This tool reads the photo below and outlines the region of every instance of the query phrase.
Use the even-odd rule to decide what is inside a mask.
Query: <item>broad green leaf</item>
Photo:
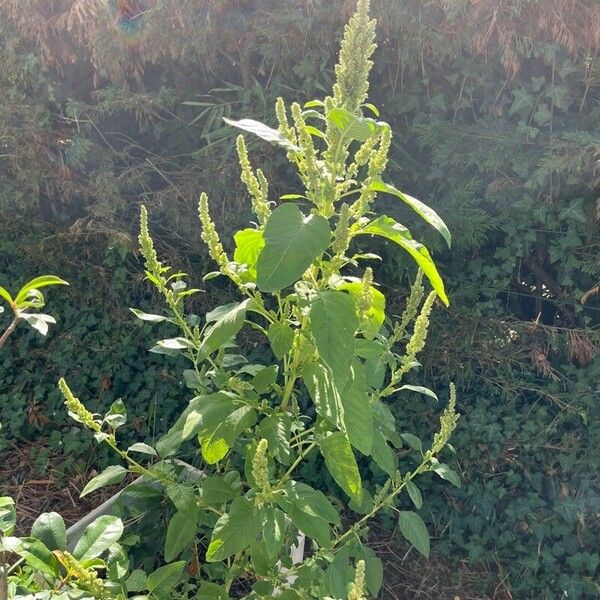
[[[230,597],[225,587],[209,582],[203,582],[200,587],[196,596],[195,597],[196,600],[229,600]]]
[[[283,545],[286,526],[284,513],[280,510],[271,506],[267,506],[261,510],[261,528],[263,535],[264,544],[268,554],[272,558],[277,557]]]
[[[398,529],[407,540],[422,554],[429,559],[430,549],[430,540],[426,525],[418,514],[412,511],[399,511],[398,524]]]
[[[169,498],[173,503],[179,514],[186,516],[188,520],[193,520],[197,519],[198,513],[198,509],[196,493],[194,489],[191,485],[180,483],[167,485],[166,491]]]
[[[281,146],[289,151],[298,152],[299,148],[293,144],[278,131],[260,122],[250,119],[243,119],[236,121],[224,117],[223,119],[227,124],[232,126],[254,134],[264,140]]]
[[[407,433],[402,433],[401,437],[410,447],[419,452],[422,452],[423,447],[420,438],[413,434]]]
[[[238,498],[232,502],[229,512],[219,518],[213,530],[211,540],[206,553],[206,562],[215,562],[223,560],[247,548],[256,538],[260,529],[260,519],[253,505],[244,498]]]
[[[146,586],[147,576],[145,572],[140,569],[135,569],[130,575],[125,582],[125,586],[128,592],[140,592],[146,590]]]
[[[128,471],[123,466],[117,465],[113,465],[108,467],[101,473],[90,480],[84,488],[80,497],[83,497],[96,490],[106,486],[121,483],[124,479]]]
[[[260,422],[259,429],[259,436],[267,440],[269,452],[281,463],[285,465],[290,464],[290,456],[291,415],[286,414],[284,415],[273,415],[265,418]]]
[[[433,288],[447,307],[449,303],[444,287],[444,284],[430,255],[426,247],[413,239],[408,229],[398,223],[392,218],[382,215],[364,227],[354,229],[354,235],[375,235],[383,237],[397,244],[410,254],[428,278]]]
[[[295,505],[308,515],[312,517],[317,517],[335,525],[340,525],[340,516],[337,510],[322,492],[317,490],[306,484],[291,480],[284,485],[285,497],[289,502]]]
[[[311,265],[313,261],[325,251],[329,244],[331,237],[331,232],[327,220],[319,215],[304,216],[295,204],[284,204],[275,209],[269,217],[265,226],[264,235],[265,245],[259,256],[257,263],[257,285],[262,291],[269,292],[278,291],[296,282]]]
[[[0,498],[0,538],[3,535],[11,535],[16,524],[16,513],[14,499],[5,496]]]
[[[416,509],[419,510],[422,506],[423,502],[422,495],[418,487],[411,480],[407,480],[405,485],[407,492],[413,503]]]
[[[25,559],[29,566],[53,578],[58,577],[60,573],[57,560],[53,553],[45,546],[43,542],[33,537],[15,538],[17,537],[4,537],[1,541],[3,549],[12,552]]]
[[[260,394],[265,392],[276,382],[279,368],[278,365],[270,365],[272,366],[265,367],[256,373],[251,382],[255,390]]]
[[[385,319],[385,308],[386,304],[385,297],[377,288],[371,286],[370,290],[372,297],[371,306],[366,312],[361,326],[366,336],[372,339],[378,332]],[[346,291],[351,295],[357,307],[362,295],[362,282],[350,282],[344,283],[336,289]]]
[[[126,408],[121,398],[120,398],[113,402],[110,407],[109,410],[105,416],[104,421],[107,424],[112,428],[116,430],[117,429],[125,424],[127,419],[127,415]]]
[[[156,314],[152,314],[146,313],[138,309],[132,308],[128,308],[135,316],[144,321],[152,322],[157,323],[165,321],[169,318],[168,317]]]
[[[146,578],[146,589],[152,594],[157,596],[170,594],[180,580],[186,563],[185,561],[180,561],[168,564],[158,568]]]
[[[330,369],[324,365],[318,362],[311,361],[306,363],[303,369],[302,374],[303,380],[309,392],[309,394],[314,404],[318,415],[327,420],[333,425],[339,429],[345,432],[344,411],[340,395],[334,382]]]
[[[150,349],[150,352],[160,354],[177,355],[181,350],[190,349],[194,349],[193,343],[182,337],[178,337],[176,338],[164,339],[157,342],[155,346]]]
[[[13,302],[18,306],[26,299],[30,291],[36,289],[52,285],[69,285],[67,282],[58,277],[50,275],[44,275],[33,279],[26,283],[19,291]]]
[[[451,247],[451,235],[446,225],[439,215],[431,208],[419,200],[408,195],[402,192],[393,186],[382,181],[378,180],[369,185],[369,189],[373,191],[382,192],[392,194],[399,198],[409,206],[424,220],[438,231],[444,238],[448,246]]]
[[[28,322],[30,326],[37,330],[43,336],[47,335],[49,327],[47,326],[50,324],[55,324],[56,320],[51,316],[46,314],[38,313],[31,313],[19,312],[20,319],[21,318]]]
[[[319,440],[319,444],[320,450],[325,460],[325,465],[335,481],[349,496],[353,501],[359,504],[362,502],[362,483],[356,460],[346,433],[340,432],[335,432]]]
[[[374,426],[371,455],[375,463],[392,478],[396,470],[396,460],[394,452],[391,449],[382,433]]]
[[[325,363],[331,368],[335,381],[342,385],[347,381],[349,370],[353,359],[355,344],[354,334],[359,325],[354,302],[345,292],[327,291],[319,294],[310,307],[310,328],[319,354]]]
[[[343,140],[356,140],[364,142],[371,137],[377,132],[377,125],[373,120],[358,116],[343,108],[334,108],[327,113],[327,121],[339,129]]]
[[[452,469],[446,464],[441,463],[433,469],[435,473],[443,479],[448,481],[456,487],[459,488],[461,487],[461,483],[460,476]]]
[[[224,393],[215,393],[204,396],[198,396],[191,400],[189,404],[171,428],[156,444],[156,449],[161,457],[166,457],[177,451],[183,442],[198,434],[202,429],[214,426],[219,423],[235,410],[236,406],[231,396]]]
[[[81,561],[92,558],[97,558],[115,542],[119,540],[122,535],[124,530],[122,521],[118,518],[110,515],[105,515],[98,518],[87,527],[72,553],[77,559]]]
[[[208,476],[202,479],[199,491],[202,499],[206,504],[215,505],[223,504],[240,496],[242,489],[242,485],[238,471],[232,471],[222,476]]]
[[[243,326],[247,311],[252,300],[248,299],[238,304],[230,305],[230,307],[210,328],[206,333],[199,350],[206,356],[217,350],[237,334]]]
[[[37,518],[32,527],[31,536],[38,539],[50,550],[62,550],[66,549],[67,539],[66,527],[63,519],[57,512],[44,513]]]
[[[265,243],[262,231],[255,229],[248,228],[234,233],[235,248],[234,255],[234,261],[238,263],[247,265],[247,271],[242,276],[243,283],[250,282],[255,282],[257,274],[256,269],[256,264],[260,253],[264,247]]]
[[[285,354],[291,350],[294,338],[294,331],[287,325],[280,322],[276,322],[271,324],[267,332],[268,338],[275,357],[279,360],[281,360]]]
[[[129,452],[134,452],[156,456],[157,454],[156,450],[151,446],[147,444],[142,442],[138,442],[131,445],[127,450]]]
[[[372,549],[367,546],[361,545],[362,552],[356,558],[362,558],[365,562],[366,571],[365,576],[365,580],[367,588],[373,597],[378,597],[383,581],[383,565],[382,561],[375,553]]]
[[[170,520],[168,525],[165,539],[164,554],[165,561],[170,562],[174,560],[183,550],[191,544],[195,537],[196,531],[196,524],[195,520],[190,520],[187,515],[177,512]]]
[[[367,457],[371,454],[373,434],[373,411],[368,397],[363,367],[356,361],[350,370],[351,375],[346,386],[341,394],[341,400],[344,411],[344,419],[349,440],[352,446],[356,448]]]

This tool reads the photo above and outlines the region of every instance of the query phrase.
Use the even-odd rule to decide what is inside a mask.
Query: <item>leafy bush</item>
[[[369,520],[381,511],[397,510],[399,531],[423,554],[429,556],[430,544],[426,526],[416,511],[396,509],[398,497],[405,493],[418,511],[424,500],[414,480],[427,471],[460,486],[458,475],[438,459],[457,423],[455,388],[428,450],[416,435],[397,429],[385,399],[404,389],[435,397],[427,388],[403,384],[407,374],[420,364],[416,361],[426,342],[430,314],[437,297],[448,303],[442,280],[426,248],[392,217],[372,215],[372,204],[380,191],[399,197],[450,241],[448,230],[436,212],[382,180],[391,141],[390,125],[363,115],[363,108],[378,116],[377,108],[366,103],[375,22],[368,17],[368,0],[359,0],[357,12],[346,28],[332,96],[305,105],[291,104],[292,126],[282,99],[277,100],[278,130],[248,119],[230,123],[283,147],[299,175],[304,193],[286,195],[273,210],[264,173],[252,170],[242,135],[237,143],[243,181],[249,190],[257,224],[236,233],[234,260],[228,259],[209,213],[207,195],[201,194],[199,210],[203,239],[219,269],[206,277],[227,276],[246,300],[219,306],[206,315],[205,323],[185,312],[185,301],[199,291],[187,287],[184,275],[161,264],[148,231],[147,213],[142,207],[140,243],[148,278],[165,299],[167,315],[132,310],[142,321],[171,323],[180,336],[160,340],[152,350],[164,355],[182,355],[192,363],[185,380],[198,393],[164,437],[153,446],[139,442],[121,450],[115,432],[126,423],[125,403],[118,399],[102,419],[89,411],[73,394],[63,378],[59,382],[70,416],[114,450],[127,466],[112,465],[88,483],[82,494],[124,481],[128,471],[159,487],[151,495],[165,494],[172,512],[164,538],[164,565],[148,577],[117,569],[120,595],[145,589],[154,597],[167,597],[184,578],[184,566],[191,561],[197,572],[190,582],[201,598],[229,598],[234,580],[248,580],[253,590],[243,597],[326,598],[377,596],[381,583],[381,562],[363,542]],[[386,320],[385,296],[378,290],[369,266],[356,278],[361,263],[378,257],[350,251],[354,238],[378,235],[400,246],[415,260],[434,288],[424,301],[421,270],[401,318],[397,322]],[[298,467],[317,449],[340,492],[347,496],[358,517],[347,527],[337,508],[323,493],[297,478]],[[98,598],[109,592],[94,573],[111,565],[75,548],[62,567],[82,570],[73,584]],[[251,363],[237,353],[233,341],[246,323],[267,337],[273,354],[268,364]],[[61,575],[53,554],[39,539],[40,552],[33,553],[21,542],[8,538],[4,548],[18,553],[35,568],[40,558],[51,579]],[[194,485],[182,476],[181,465],[175,458],[183,445],[197,439],[202,459],[202,479]],[[381,486],[363,486],[355,451],[372,460],[386,478]],[[299,535],[311,540],[311,554],[292,564],[289,551]],[[394,448],[411,448],[411,463],[399,464]],[[145,467],[134,455],[157,456],[157,462]],[[169,586],[154,585],[159,573],[169,580]],[[398,353],[397,346],[406,342],[405,353]],[[407,329],[414,320],[414,331],[407,336]]]

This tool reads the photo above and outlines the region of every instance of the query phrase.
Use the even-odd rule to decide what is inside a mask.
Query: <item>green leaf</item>
[[[362,556],[357,556],[357,558],[362,558],[365,562],[366,569],[365,580],[367,588],[373,597],[378,597],[383,581],[383,565],[382,561],[375,553],[372,549],[363,545],[361,547],[362,553],[361,551]]]
[[[305,364],[302,373],[302,377],[311,398],[315,406],[318,415],[327,420],[333,425],[339,429],[345,432],[344,411],[340,395],[334,382],[330,369],[321,363],[312,361]]]
[[[255,390],[260,394],[266,392],[276,382],[279,368],[278,365],[272,365],[262,369],[256,373],[251,382]]]
[[[106,486],[121,483],[124,479],[128,471],[123,466],[117,465],[113,465],[108,467],[101,473],[90,480],[81,493],[80,497],[83,497],[96,490]]]
[[[328,112],[327,119],[330,123],[341,131],[343,140],[356,140],[364,142],[374,135],[377,131],[377,125],[373,120],[358,116],[343,108],[334,108]]]
[[[373,433],[373,440],[372,444],[371,455],[375,463],[392,478],[396,470],[396,464],[395,455],[381,432],[374,426]]]
[[[405,434],[401,434],[401,437],[410,447],[419,452],[422,452],[422,441],[416,435],[408,433],[403,433]]]
[[[183,550],[191,544],[195,537],[196,533],[196,521],[190,519],[184,514],[177,512],[170,520],[168,525],[165,539],[164,554],[165,561],[170,562],[174,560]]]
[[[331,368],[335,381],[342,385],[346,383],[351,363],[353,359],[355,344],[354,334],[359,325],[354,302],[345,292],[327,291],[319,294],[310,307],[310,328],[319,354],[325,363]]]
[[[260,521],[252,503],[244,498],[238,498],[232,502],[229,512],[219,518],[213,530],[211,540],[206,553],[206,562],[215,562],[223,560],[247,548],[257,537],[260,526]]]
[[[2,547],[9,552],[12,552],[25,559],[29,566],[53,578],[58,577],[60,572],[56,558],[48,548],[39,540],[33,537],[15,538],[17,537],[4,537],[2,540]]]
[[[168,564],[158,568],[146,578],[146,589],[151,593],[157,596],[165,595],[171,593],[179,582],[186,563],[185,561],[180,561]]]
[[[3,535],[11,535],[16,524],[16,513],[14,499],[5,496],[0,498],[0,538]]]
[[[443,479],[448,481],[457,488],[461,488],[461,483],[460,476],[452,469],[446,464],[441,463],[433,469],[435,473]]]
[[[285,354],[291,350],[294,338],[294,331],[287,325],[280,322],[275,322],[268,327],[267,334],[268,338],[275,357],[279,360],[281,360]]]
[[[168,485],[166,489],[167,495],[174,505],[179,514],[185,515],[187,519],[193,521],[197,519],[198,513],[197,497],[193,486],[181,483]]]
[[[268,443],[269,453],[273,455],[279,462],[285,465],[289,465],[291,457],[290,448],[291,422],[291,416],[286,414],[284,415],[272,415],[263,419],[260,423],[258,431],[261,438],[266,439]]]
[[[146,588],[147,577],[145,572],[140,569],[134,569],[131,573],[125,582],[125,586],[128,592],[140,592],[145,590]]]
[[[268,126],[260,122],[250,119],[244,119],[236,121],[224,117],[223,119],[227,124],[232,126],[254,134],[264,140],[281,146],[289,151],[298,152],[300,149],[284,137],[279,131]]]
[[[237,334],[243,326],[248,308],[252,301],[250,298],[242,302],[229,305],[228,309],[210,328],[205,335],[199,350],[205,355],[207,355],[217,350]]]
[[[146,313],[138,309],[132,308],[128,308],[135,316],[144,321],[152,322],[157,323],[165,321],[168,319],[166,316],[156,314],[152,314]]]
[[[63,518],[56,512],[42,513],[36,520],[32,527],[31,536],[38,539],[50,550],[61,550],[66,549],[67,543],[67,538],[66,527]]]
[[[149,455],[156,456],[157,454],[156,450],[146,443],[139,442],[131,445],[127,450],[129,452],[135,452]]]
[[[263,539],[268,555],[272,558],[277,557],[283,545],[286,526],[284,513],[281,510],[268,506],[261,510],[261,529],[263,533]]]
[[[362,483],[356,460],[346,433],[340,432],[335,432],[319,440],[320,451],[325,460],[325,465],[335,481],[349,496],[352,500],[358,504],[362,503]]]
[[[203,582],[200,587],[196,596],[195,597],[196,600],[229,600],[230,596],[224,586],[220,586],[214,583],[208,582]]]
[[[239,231],[234,234],[235,247],[234,256],[234,261],[238,263],[247,265],[247,271],[241,275],[243,283],[250,282],[255,282],[257,274],[256,267],[258,257],[265,244],[262,231],[255,229],[248,228]]]
[[[350,370],[351,376],[341,395],[341,400],[344,411],[344,418],[350,444],[367,457],[371,454],[373,435],[373,411],[368,397],[363,367],[357,361]]]
[[[334,506],[327,498],[323,492],[317,490],[306,484],[291,480],[284,485],[285,496],[288,501],[296,506],[309,516],[313,517],[317,517],[335,525],[340,525],[340,515]]]
[[[67,282],[58,277],[50,275],[44,275],[33,279],[26,283],[21,289],[14,300],[14,302],[18,307],[27,297],[30,291],[35,289],[36,290],[42,287],[53,285],[69,285]]]
[[[278,291],[296,282],[310,266],[315,259],[323,253],[328,246],[331,238],[331,232],[327,220],[319,215],[304,216],[295,204],[284,204],[275,209],[269,217],[265,227],[264,234],[265,246],[259,256],[257,263],[257,285],[262,291],[269,292]]]
[[[370,288],[372,299],[370,307],[366,312],[361,326],[364,332],[366,337],[373,338],[378,332],[385,319],[385,309],[386,303],[385,296],[376,288],[372,286]],[[336,289],[346,291],[351,295],[357,307],[362,295],[362,282],[351,282],[349,283],[344,283]]]
[[[73,556],[81,561],[98,557],[122,536],[124,530],[122,521],[117,517],[109,515],[105,515],[98,518],[87,527],[77,544],[73,552]]]
[[[12,307],[14,303],[13,299],[9,293],[4,287],[0,286],[0,298],[2,298]]]
[[[444,284],[430,255],[426,247],[413,239],[408,229],[401,225],[391,218],[384,215],[379,217],[364,227],[359,229],[354,229],[354,235],[377,235],[385,238],[397,244],[410,254],[428,278],[432,286],[447,307],[449,303],[444,287]]]
[[[439,232],[444,238],[448,246],[451,247],[451,235],[449,229],[439,215],[431,208],[419,200],[403,193],[392,185],[386,183],[380,180],[378,180],[369,185],[369,190],[387,193],[397,196],[399,198],[409,206],[425,221]]]
[[[126,408],[121,398],[119,398],[111,405],[104,419],[105,423],[115,430],[124,425],[125,425],[127,417]]]
[[[422,495],[418,487],[410,480],[407,480],[405,486],[407,491],[416,509],[419,510],[422,506],[423,502]]]
[[[406,390],[411,391],[428,396],[436,400],[438,400],[437,394],[428,388],[422,386],[412,385],[404,385],[399,388],[395,391],[401,391]]]
[[[160,354],[177,355],[181,350],[188,349],[193,349],[194,345],[188,339],[181,337],[166,339],[158,341],[156,345],[150,349],[150,352]]]
[[[412,511],[400,511],[398,519],[398,528],[404,537],[422,554],[429,559],[430,549],[430,540],[426,525],[418,514]]]
[[[199,490],[202,500],[206,503],[212,505],[220,505],[232,500],[240,496],[242,489],[242,485],[238,471],[232,471],[222,476],[208,476],[202,479]]]

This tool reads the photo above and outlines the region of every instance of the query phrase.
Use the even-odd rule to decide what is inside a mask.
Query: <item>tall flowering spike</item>
[[[208,200],[207,194],[203,192],[200,196],[198,209],[200,221],[202,226],[201,237],[208,247],[209,253],[221,269],[228,268],[229,262],[226,256],[217,231],[209,213]]]
[[[412,322],[416,315],[424,294],[423,277],[423,271],[419,270],[412,286],[408,300],[400,322],[395,325],[393,333],[390,339],[391,344],[397,343],[404,335],[409,324]]]
[[[300,164],[300,168],[304,177],[309,196],[318,206],[318,190],[321,177],[317,161],[317,157],[312,138],[307,129],[306,123],[302,114],[302,110],[299,104],[295,102],[292,104],[291,111],[297,133],[297,141],[304,159]]]
[[[270,492],[271,488],[268,475],[268,460],[267,455],[268,443],[266,439],[261,439],[257,446],[255,454],[252,460],[252,475],[259,489],[263,492]]]
[[[348,204],[344,203],[340,207],[338,223],[334,232],[333,237],[332,250],[337,255],[343,255],[347,249],[350,241],[350,234],[349,221],[350,217]]]
[[[258,178],[254,173],[249,160],[246,144],[243,136],[239,135],[236,141],[236,145],[241,171],[241,179],[251,196],[253,212],[257,215],[260,223],[264,224],[271,212],[268,202],[268,185],[265,177],[262,171],[258,170]]]
[[[279,127],[279,132],[294,145],[297,145],[297,141],[296,134],[294,130],[289,124],[287,116],[286,108],[283,99],[279,96],[276,101],[276,116],[278,121]]]
[[[368,79],[373,63],[370,59],[376,47],[374,42],[376,20],[369,20],[369,0],[358,0],[356,13],[345,27],[339,60],[335,68],[336,80],[333,90],[334,105],[345,108],[351,112],[356,113],[367,98],[369,83]]]
[[[367,267],[363,276],[361,288],[361,293],[358,305],[358,314],[360,319],[362,320],[370,309],[373,301],[373,292],[372,288],[373,280],[373,273],[371,267]]]
[[[381,131],[379,146],[376,150],[372,152],[369,161],[368,174],[369,178],[379,177],[384,172],[387,165],[389,151],[390,149],[392,137],[392,131],[390,126],[386,125]]]
[[[436,292],[432,291],[427,298],[424,303],[420,313],[415,322],[415,325],[413,333],[406,347],[406,360],[412,363],[415,359],[417,354],[424,348],[427,336],[429,324],[429,319],[433,304],[437,296]]]
[[[156,277],[161,277],[162,270],[162,265],[158,260],[156,251],[149,233],[147,209],[143,204],[140,209],[140,233],[138,238],[141,253],[145,260],[145,267],[147,271]]]
[[[366,574],[365,561],[363,560],[359,560],[356,565],[355,577],[354,582],[350,586],[348,594],[348,600],[364,600],[365,575]]]
[[[457,425],[460,416],[456,411],[456,390],[455,386],[452,382],[450,385],[450,397],[448,405],[440,418],[440,430],[434,436],[433,442],[430,451],[430,455],[434,455],[440,452],[445,447]]]
[[[97,433],[101,432],[101,426],[94,418],[93,414],[84,406],[78,398],[76,398],[68,386],[64,378],[61,378],[58,383],[59,388],[65,400],[69,415],[75,420],[85,426],[89,429]]]
[[[113,597],[111,593],[105,589],[101,580],[92,569],[87,569],[75,558],[69,552],[57,550],[53,552],[67,572],[67,577],[73,577],[77,582],[78,587],[85,591],[97,600],[104,600]]]

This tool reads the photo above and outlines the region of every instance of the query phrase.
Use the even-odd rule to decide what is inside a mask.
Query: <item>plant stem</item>
[[[0,348],[2,348],[6,342],[9,336],[12,334],[16,327],[20,318],[21,317],[15,316],[13,320],[8,327],[4,332],[0,338]]]

